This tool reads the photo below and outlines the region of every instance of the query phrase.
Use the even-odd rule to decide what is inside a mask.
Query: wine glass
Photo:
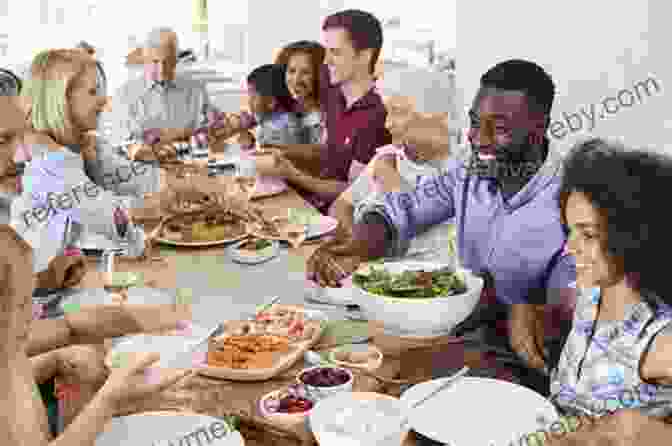
[[[243,156],[236,165],[235,180],[239,190],[246,196],[248,200],[251,200],[254,195],[256,190],[257,180],[256,164],[254,160],[251,156]]]
[[[115,199],[114,223],[116,231],[117,242],[125,255],[128,255],[130,224],[130,211],[131,197],[120,197]]]

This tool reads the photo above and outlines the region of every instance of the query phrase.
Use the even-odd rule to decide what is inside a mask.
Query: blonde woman
[[[29,108],[28,118],[31,131],[25,136],[25,143],[33,159],[26,168],[22,181],[22,194],[11,204],[11,224],[22,237],[31,243],[35,251],[35,272],[44,271],[53,257],[62,254],[62,243],[66,217],[70,216],[74,222],[82,224],[87,232],[102,234],[113,240],[119,235],[117,226],[125,233],[131,249],[142,254],[144,234],[130,223],[127,213],[120,209],[113,195],[96,184],[98,162],[95,138],[89,133],[97,128],[99,116],[106,104],[106,98],[100,94],[95,60],[80,50],[72,49],[47,50],[36,56],[31,66],[31,77],[22,94]]]

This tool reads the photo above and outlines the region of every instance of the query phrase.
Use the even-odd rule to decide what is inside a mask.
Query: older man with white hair
[[[188,140],[199,126],[205,113],[216,110],[210,104],[205,86],[201,81],[175,75],[178,51],[178,37],[172,29],[163,27],[154,29],[148,34],[142,52],[142,59],[144,66],[144,77],[129,80],[118,89],[113,98],[111,114],[105,117],[109,127],[106,136],[114,143],[122,143],[129,140],[142,140],[145,130],[158,129],[161,143],[169,143],[180,140]]]

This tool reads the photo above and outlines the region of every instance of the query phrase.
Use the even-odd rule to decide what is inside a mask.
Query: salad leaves
[[[449,268],[445,268],[433,271],[413,271],[409,270],[394,275],[384,268],[378,268],[370,265],[366,274],[360,272],[353,274],[353,282],[369,293],[396,298],[433,298],[461,294],[467,291],[466,283],[461,276]]]

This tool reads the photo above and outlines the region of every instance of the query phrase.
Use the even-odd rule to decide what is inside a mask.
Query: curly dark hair
[[[618,142],[594,138],[576,145],[565,161],[561,188],[558,195],[562,221],[566,224],[565,214],[567,201],[571,193],[580,192],[586,196],[600,215],[601,223],[606,231],[602,244],[603,251],[620,273],[634,280],[630,284],[641,292],[648,292],[655,294],[668,303],[672,303],[672,285],[669,268],[664,259],[672,252],[672,239],[670,232],[672,221],[664,211],[664,197],[672,188],[672,158],[646,150],[632,150]],[[641,297],[649,301],[644,293]]]
[[[308,54],[310,58],[313,71],[313,97],[318,104],[321,104],[320,99],[320,70],[325,58],[326,50],[320,43],[313,41],[301,40],[290,44],[284,47],[277,56],[274,62],[275,64],[282,65],[287,69],[290,60],[293,55],[297,53],[301,53]]]

